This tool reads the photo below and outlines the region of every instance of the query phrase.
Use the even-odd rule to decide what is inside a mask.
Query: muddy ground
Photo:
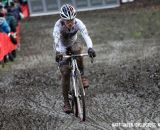
[[[78,13],[78,16],[86,25],[93,40],[97,56],[93,64],[91,64],[88,58],[85,58],[85,63],[86,73],[89,77],[90,81],[90,87],[86,92],[87,118],[85,122],[81,122],[71,114],[69,115],[65,114],[62,109],[63,105],[63,101],[60,84],[59,73],[54,60],[54,52],[52,48],[53,44],[52,33],[53,26],[55,22],[59,17],[58,15],[32,18],[22,21],[21,26],[21,48],[16,59],[13,63],[8,63],[5,67],[0,69],[0,130],[142,130],[156,130],[160,129],[157,124],[160,123],[160,44],[159,40],[160,30],[160,12],[159,5],[145,5],[139,4],[138,8],[129,4],[127,9],[125,4],[122,8],[85,12]],[[135,125],[130,128],[123,125],[115,127],[113,123],[153,123],[149,126],[141,128]],[[84,51],[86,50],[85,43],[84,45]]]

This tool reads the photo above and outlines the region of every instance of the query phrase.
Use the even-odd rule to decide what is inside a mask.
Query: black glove
[[[16,37],[15,39],[14,36],[11,34],[9,35],[10,39],[15,46],[17,43]]]
[[[72,54],[72,50],[71,47],[67,47],[66,50],[66,55],[71,55]]]
[[[55,62],[56,61],[57,62],[62,61],[63,57],[63,56],[60,52],[56,52]]]
[[[96,57],[96,54],[94,50],[92,49],[94,48],[90,48],[89,47],[88,52],[89,57],[93,58],[91,57]]]

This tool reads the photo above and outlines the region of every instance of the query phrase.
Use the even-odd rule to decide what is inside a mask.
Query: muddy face
[[[64,20],[64,23],[67,28],[71,29],[74,25],[75,24],[74,20]]]

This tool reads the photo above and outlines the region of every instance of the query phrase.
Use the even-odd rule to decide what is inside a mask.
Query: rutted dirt
[[[109,11],[103,10],[85,13],[86,14],[80,13],[79,16],[86,24],[95,44],[94,46],[97,53],[97,57],[92,65],[87,57],[85,60],[86,73],[89,77],[90,81],[90,88],[87,90],[86,95],[87,117],[86,122],[82,122],[71,114],[69,115],[65,114],[62,109],[63,105],[59,75],[59,70],[58,70],[54,60],[54,52],[52,48],[53,39],[52,38],[52,29],[54,24],[57,19],[57,16],[50,16],[31,18],[22,22],[21,29],[21,49],[14,64],[8,64],[6,70],[1,70],[0,85],[0,129],[3,130],[95,130],[130,129],[123,127],[112,127],[112,123],[154,123],[156,124],[160,122],[160,62],[159,58],[160,54],[159,33],[159,29],[153,33],[147,28],[156,28],[160,26],[159,16],[159,11],[150,9],[144,17],[141,21],[136,18],[146,14],[145,9],[137,10],[140,12],[132,11],[127,13],[122,8],[121,11],[117,10],[111,10]],[[152,24],[151,21],[145,21],[150,17],[156,20],[156,24]],[[104,18],[96,21],[99,16],[99,12]],[[133,25],[127,24],[133,20],[136,23]],[[124,19],[126,26],[121,24]],[[148,25],[142,26],[143,21]],[[88,15],[92,21],[92,22],[87,19]],[[142,128],[129,128],[139,130]],[[104,22],[105,20],[106,22],[105,26],[102,26]],[[138,27],[141,26],[141,29],[133,27]],[[154,129],[158,129],[157,125]],[[84,52],[86,49],[84,45]],[[131,17],[133,19],[129,21]]]

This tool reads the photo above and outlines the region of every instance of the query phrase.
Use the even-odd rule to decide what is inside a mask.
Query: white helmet
[[[61,9],[60,14],[61,18],[65,19],[66,20],[71,20],[75,18],[76,16],[76,11],[74,7],[68,4],[66,4],[62,6]]]

